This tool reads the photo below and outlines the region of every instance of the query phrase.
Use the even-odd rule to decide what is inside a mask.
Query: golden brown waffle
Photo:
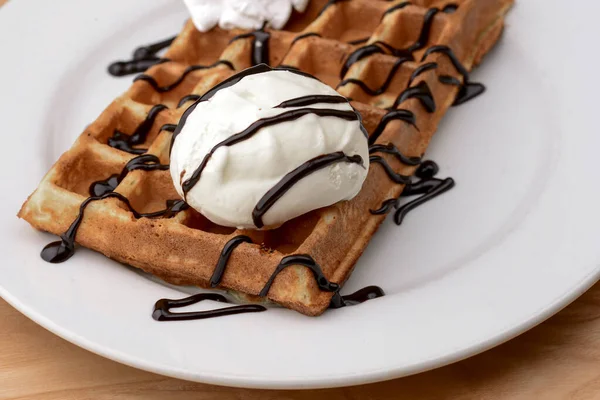
[[[357,83],[347,83],[338,88],[339,93],[354,100],[353,105],[362,115],[366,129],[372,133],[395,100],[408,87],[427,85],[435,102],[435,112],[429,112],[418,98],[409,98],[397,106],[414,114],[418,128],[400,120],[390,121],[376,143],[393,143],[406,156],[422,156],[441,118],[452,104],[459,90],[456,86],[439,82],[442,75],[463,79],[446,54],[436,52],[421,60],[427,48],[436,45],[447,45],[468,70],[495,44],[502,29],[504,15],[513,0],[461,0],[449,6],[446,1],[419,0],[401,7],[399,1],[356,0],[338,1],[312,0],[306,14],[293,14],[284,31],[271,31],[268,44],[270,64],[291,66],[311,74],[334,88],[344,79],[360,79],[368,88],[379,89],[390,75],[389,85],[381,93],[369,94]],[[124,202],[113,197],[89,203],[76,238],[78,243],[119,261],[142,269],[172,283],[207,286],[224,245],[236,235],[248,235],[254,243],[242,243],[231,254],[220,287],[258,296],[284,255],[308,254],[316,260],[329,280],[342,285],[385,215],[372,215],[368,210],[378,208],[384,200],[398,197],[405,186],[393,182],[379,165],[373,163],[361,193],[352,200],[311,212],[270,231],[239,230],[217,226],[192,209],[181,211],[171,218],[136,218]],[[89,195],[89,185],[119,172],[134,155],[106,145],[116,130],[131,134],[145,121],[152,126],[144,143],[136,147],[159,157],[162,163],[167,164],[172,133],[159,128],[165,124],[176,124],[189,103],[176,107],[183,96],[203,93],[235,72],[251,66],[254,37],[231,40],[244,32],[216,29],[200,34],[189,21],[165,55],[171,61],[156,65],[146,73],[156,81],[158,90],[147,81],[137,80],[125,94],[115,100],[58,160],[23,206],[18,215],[36,228],[57,234],[65,232],[78,214],[80,205]],[[318,315],[328,307],[332,293],[320,290],[310,270],[294,265],[278,274],[268,293],[268,299],[308,315]],[[164,209],[166,200],[178,199],[168,171],[136,171],[129,172],[115,190],[126,197],[137,212],[146,213]],[[427,42],[413,53],[415,62],[404,62],[391,73],[399,59],[385,51],[370,55],[351,65],[343,77],[339,74],[348,58],[356,49],[379,41],[403,50],[417,42],[428,14],[433,6],[441,9],[431,19],[430,33]],[[394,171],[410,177],[417,167],[403,164],[390,155],[382,154]],[[215,67],[188,72],[179,85],[169,90],[160,89],[177,81],[191,65],[211,65]],[[420,65],[436,62],[438,68],[426,70],[410,79]],[[150,112],[159,103],[169,108],[157,108]],[[313,33],[295,41],[302,34]]]

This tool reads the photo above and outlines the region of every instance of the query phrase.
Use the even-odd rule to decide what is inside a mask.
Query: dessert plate
[[[14,215],[48,168],[110,101],[129,86],[131,78],[111,78],[105,68],[113,60],[127,58],[135,47],[178,33],[187,15],[180,1],[105,0],[48,2],[13,0],[0,10],[0,48],[6,61],[0,64],[0,102],[5,149],[1,176],[4,187],[0,217],[0,295],[34,321],[77,345],[120,362],[164,375],[223,385],[269,388],[306,388],[343,386],[389,379],[430,369],[473,355],[513,337],[555,313],[592,285],[600,275],[600,191],[595,163],[600,137],[597,133],[593,96],[597,91],[594,66],[600,61],[593,42],[600,30],[593,20],[600,6],[593,2],[584,13],[564,2],[522,1],[508,14],[505,35],[472,77],[487,84],[486,94],[448,112],[426,155],[441,165],[441,174],[454,177],[456,188],[410,214],[399,228],[389,218],[374,238],[342,293],[371,284],[382,286],[388,295],[357,306],[330,311],[314,319],[285,309],[199,321],[157,322],[150,317],[156,299],[183,297],[189,288],[169,287],[84,248],[65,264],[47,264],[39,256],[40,249],[55,237],[35,231]]]

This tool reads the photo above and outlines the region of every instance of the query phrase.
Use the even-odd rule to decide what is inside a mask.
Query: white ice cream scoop
[[[264,64],[243,71],[210,91],[186,111],[177,128],[171,154],[171,174],[176,189],[189,205],[218,225],[242,228],[271,228],[312,210],[353,198],[360,190],[368,172],[369,160],[367,137],[358,114],[345,99],[334,90],[316,79],[294,71],[273,70]]]

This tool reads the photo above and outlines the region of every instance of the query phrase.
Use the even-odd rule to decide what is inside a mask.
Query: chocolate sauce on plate
[[[155,304],[152,316],[156,321],[171,321],[194,320],[218,317],[236,314],[249,313],[267,311],[266,307],[256,304],[246,304],[204,311],[173,313],[170,309],[188,306],[198,303],[205,300],[210,300],[223,303],[230,303],[226,297],[217,293],[200,293],[181,299],[160,299]]]

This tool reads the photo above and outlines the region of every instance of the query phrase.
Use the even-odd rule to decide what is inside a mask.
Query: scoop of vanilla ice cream
[[[308,0],[184,0],[193,21],[198,30],[204,32],[209,30],[218,24],[221,28],[226,29],[240,28],[245,29],[260,29],[265,22],[275,29],[282,29],[290,16],[293,8],[298,11],[303,12],[308,4]]]
[[[317,108],[355,112],[349,103],[318,103],[303,107],[274,108],[285,101],[308,95],[326,95],[339,96],[335,90],[315,79],[284,70],[273,70],[244,77],[234,85],[217,91],[209,100],[199,102],[182,125],[172,147],[170,172],[176,189],[189,205],[218,225],[242,228],[256,228],[253,222],[252,213],[259,200],[289,173],[315,157],[342,151],[346,156],[360,155],[363,164],[339,161],[311,173],[296,183],[261,217],[265,227],[272,228],[312,210],[353,198],[360,190],[367,175],[369,163],[368,143],[359,120],[348,120],[333,116],[304,115],[297,119],[263,127],[249,138],[229,146],[218,147],[207,162],[197,183],[184,195],[182,185],[198,168],[207,154],[219,143],[244,130],[257,121],[296,109]]]

